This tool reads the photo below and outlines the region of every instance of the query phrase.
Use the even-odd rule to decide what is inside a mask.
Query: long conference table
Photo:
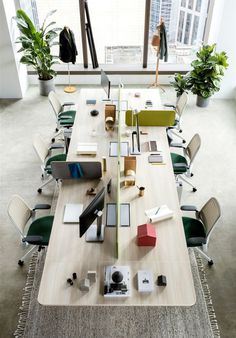
[[[102,101],[105,93],[100,89],[83,89],[79,92],[78,103],[78,108],[67,157],[67,161],[101,161],[105,155],[107,162],[107,171],[103,172],[103,176],[101,180],[88,181],[84,180],[64,180],[61,184],[53,225],[38,296],[38,301],[43,305],[72,306],[121,305],[126,306],[191,306],[195,303],[196,299],[189,257],[184,234],[175,179],[172,168],[169,148],[164,127],[140,127],[143,133],[140,137],[142,154],[137,155],[136,185],[129,187],[121,186],[124,179],[124,165],[123,158],[120,159],[120,203],[130,203],[130,227],[119,227],[119,258],[116,254],[116,228],[105,227],[105,239],[103,243],[89,243],[85,241],[85,236],[79,238],[79,224],[63,224],[64,207],[66,203],[83,203],[84,209],[95,196],[87,196],[86,191],[92,187],[99,187],[112,176],[112,183],[111,193],[106,195],[105,205],[109,202],[116,202],[117,194],[117,157],[109,157],[109,147],[111,141],[117,141],[117,130],[111,131],[105,131],[104,107],[107,102]],[[104,280],[104,268],[109,265],[124,266],[129,266],[131,277],[131,296],[123,298],[108,298],[103,296]],[[174,213],[173,217],[154,224],[157,236],[157,242],[155,247],[137,246],[137,226],[149,222],[144,210],[166,204]],[[155,108],[161,107],[158,89],[145,89],[141,90],[123,89],[121,93],[121,100],[128,100],[128,108],[144,108],[144,102],[151,99]],[[154,290],[149,293],[139,293],[137,287],[137,274],[138,270],[148,270],[153,274],[154,282]],[[153,165],[148,162],[149,151],[144,146],[151,140],[156,140],[158,147],[163,152],[164,164],[160,165]],[[98,142],[97,156],[77,155],[76,150],[79,142]],[[78,286],[79,281],[86,277],[88,271],[97,271],[97,281],[91,285],[89,292],[81,291]],[[120,129],[121,141],[131,143],[131,138],[126,131],[131,128],[126,126],[124,120],[125,112],[120,112]],[[167,279],[167,286],[157,286],[156,281],[158,275],[165,275]],[[77,279],[72,287],[67,283],[67,279],[71,277],[74,271],[77,275]],[[145,186],[145,195],[139,198],[137,186]],[[96,106],[91,106],[86,104],[86,99],[96,99]],[[90,116],[91,109],[96,109],[100,112],[98,116]],[[112,98],[117,99],[117,90],[113,89]],[[106,224],[106,210],[103,214],[103,223]],[[139,99],[134,96],[137,90],[141,95]]]

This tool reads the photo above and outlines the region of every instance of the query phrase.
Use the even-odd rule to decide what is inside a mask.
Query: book
[[[78,143],[77,147],[76,152],[78,155],[86,154],[91,155],[96,155],[97,151],[97,143]]]
[[[157,222],[163,220],[173,217],[173,211],[170,209],[169,209],[167,205],[161,205],[163,206],[153,208],[151,209],[145,210],[145,215],[149,218],[151,223]]]

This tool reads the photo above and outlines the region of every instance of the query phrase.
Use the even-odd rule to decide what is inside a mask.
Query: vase
[[[40,80],[39,78],[39,87],[40,95],[45,96],[49,96],[47,95],[51,92],[49,91],[55,91],[54,82],[54,78],[47,80]]]
[[[210,99],[210,97],[206,98],[202,98],[204,97],[198,95],[197,98],[196,105],[200,107],[207,107],[209,103]]]

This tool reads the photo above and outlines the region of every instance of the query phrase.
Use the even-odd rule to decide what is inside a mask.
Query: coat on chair
[[[59,52],[59,56],[60,60],[66,63],[72,62],[74,64],[76,61],[76,55],[78,54],[75,42],[74,34],[73,33],[70,29],[65,27],[60,33],[59,38],[59,43],[60,47]]]

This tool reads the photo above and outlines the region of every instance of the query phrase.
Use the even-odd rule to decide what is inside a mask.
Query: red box
[[[155,246],[156,244],[157,237],[156,236],[156,231],[153,225],[151,224],[142,224],[137,227],[137,245],[140,246]]]

